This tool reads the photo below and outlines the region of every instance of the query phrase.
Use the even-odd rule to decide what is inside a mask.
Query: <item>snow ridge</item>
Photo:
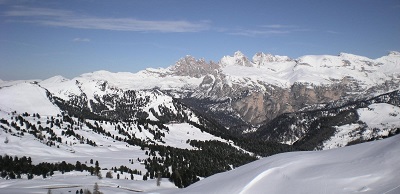
[[[396,193],[400,192],[398,180],[400,179],[399,170],[400,155],[396,154],[400,151],[400,136],[397,135],[388,139],[341,148],[331,150],[315,152],[298,152],[284,153],[261,159],[228,172],[217,174],[202,180],[192,185],[185,189],[172,192],[177,193],[239,193],[243,194],[250,193],[308,193],[312,194],[327,193]]]

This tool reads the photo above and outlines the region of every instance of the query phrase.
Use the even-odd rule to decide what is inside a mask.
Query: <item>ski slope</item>
[[[324,151],[298,152],[284,153],[261,159],[228,172],[217,174],[202,180],[182,190],[176,190],[164,191],[160,193],[183,193],[187,194],[214,193],[233,193],[249,194],[266,193],[281,194],[296,193],[319,194],[331,193],[334,194],[366,193],[374,194],[378,193],[383,194],[395,194],[400,193],[400,136],[398,135],[393,137],[382,140],[360,144],[352,146]]]

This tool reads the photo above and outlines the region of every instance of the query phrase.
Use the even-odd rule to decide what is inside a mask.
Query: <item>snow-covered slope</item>
[[[278,194],[297,193],[317,194],[326,193],[344,194],[357,193],[380,193],[391,194],[400,193],[400,164],[400,136],[395,136],[387,139],[341,148],[325,151],[285,153],[262,159],[225,173],[218,174],[202,180],[182,190],[174,190],[169,193],[239,193],[243,194],[270,193]]]
[[[102,70],[90,73],[86,73],[79,76],[70,80],[62,79],[58,76],[50,78],[39,83],[43,86],[47,88],[53,88],[53,92],[57,87],[64,89],[66,85],[72,86],[78,83],[82,83],[95,82],[101,81],[106,82],[112,87],[125,90],[135,90],[152,89],[156,87],[164,90],[179,89],[187,87],[190,88],[200,84],[201,79],[187,76],[182,76],[172,75],[171,71],[167,69],[156,69],[148,68],[148,69],[134,73],[126,72],[122,72],[114,73]]]
[[[222,72],[228,76],[231,81],[246,84],[250,80],[254,83],[262,81],[261,85],[266,84],[275,85],[281,87],[289,87],[296,83],[306,83],[316,85],[329,85],[347,78],[352,78],[358,81],[364,87],[370,87],[384,82],[391,79],[393,74],[399,74],[400,56],[399,52],[392,52],[388,55],[377,59],[370,59],[366,57],[343,53],[337,56],[327,55],[306,55],[294,60],[284,56],[275,56],[270,54],[258,53],[254,56],[252,61],[248,59],[239,51],[232,56],[226,56],[221,59]]]
[[[336,131],[335,135],[328,140],[323,143],[323,149],[329,149],[346,146],[347,144],[360,139],[362,140],[366,140],[384,136],[388,136],[390,132],[400,128],[400,107],[384,103],[379,103],[370,105],[366,108],[360,108],[356,110],[359,116],[359,120],[357,123],[353,123],[339,126],[336,126]]]
[[[46,90],[42,88],[36,84],[22,82],[13,85],[0,88],[0,110],[8,112],[16,111],[20,113],[26,112],[33,113],[38,113],[42,115],[55,115],[61,112],[58,107],[49,101],[49,98],[47,97]]]

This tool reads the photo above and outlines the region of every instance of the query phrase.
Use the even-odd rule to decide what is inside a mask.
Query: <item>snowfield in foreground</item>
[[[173,190],[165,193],[246,193],[252,194],[259,193],[287,194],[292,193],[323,194],[328,193],[336,194],[343,193],[395,194],[400,193],[400,136],[398,135],[387,139],[341,148],[323,151],[284,153],[261,159],[228,172],[218,174],[202,180],[182,190]]]
[[[62,174],[57,172],[52,177],[44,179],[36,177],[32,180],[23,179],[5,180],[0,178],[0,193],[46,193],[48,188],[51,188],[53,194],[67,193],[86,188],[92,190],[94,183],[97,182],[101,191],[105,193],[117,193],[121,194],[137,192],[166,194],[173,193],[249,193],[253,194],[260,193],[271,193],[276,194],[299,193],[315,194],[328,193],[338,194],[343,193],[366,193],[395,194],[400,193],[400,136],[396,135],[387,139],[324,151],[298,152],[284,153],[261,159],[228,172],[218,174],[204,179],[184,189],[178,189],[166,179],[162,180],[160,188],[156,186],[156,180],[140,181],[108,179],[104,177],[101,181],[94,176],[88,176],[88,173],[72,172]],[[114,159],[110,157],[108,163]]]

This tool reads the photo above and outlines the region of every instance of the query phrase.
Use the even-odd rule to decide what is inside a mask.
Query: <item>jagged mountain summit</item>
[[[67,90],[68,87],[83,87],[77,85],[90,83],[94,85],[101,84],[105,87],[126,90],[138,90],[158,88],[177,98],[184,99],[187,104],[195,107],[200,111],[216,115],[216,119],[227,127],[240,131],[254,127],[269,121],[283,113],[293,112],[305,109],[313,109],[316,105],[321,106],[332,102],[343,103],[352,100],[363,99],[399,89],[399,72],[400,56],[399,52],[391,52],[386,56],[375,59],[345,53],[341,53],[337,56],[325,55],[309,55],[294,59],[284,56],[279,56],[262,53],[255,54],[251,60],[239,51],[232,56],[225,56],[218,62],[207,62],[203,59],[196,59],[191,56],[187,56],[177,61],[175,65],[168,68],[152,69],[151,68],[135,73],[113,73],[102,71],[84,74],[71,80],[65,80],[54,82],[55,77],[44,81],[40,85],[51,90],[53,94],[72,93],[78,95],[80,90],[75,89]]]
[[[317,109],[332,103],[339,105],[351,101],[365,99],[391,91],[399,89],[400,71],[400,52],[391,52],[386,56],[375,59],[345,53],[341,53],[337,56],[327,55],[309,55],[293,59],[288,57],[262,53],[256,53],[251,60],[238,50],[233,56],[225,56],[218,62],[207,62],[203,59],[196,59],[190,55],[179,60],[172,67],[155,69],[150,68],[136,73],[129,73],[125,72],[115,73],[100,71],[84,74],[71,80],[58,76],[37,83],[55,96],[68,101],[72,98],[84,101],[89,109],[97,103],[103,103],[102,96],[119,91],[134,90],[148,90],[156,88],[171,96],[180,99],[186,104],[201,112],[214,115],[215,119],[223,125],[239,133],[264,124],[284,113]],[[4,81],[1,85],[6,85],[9,83]]]

